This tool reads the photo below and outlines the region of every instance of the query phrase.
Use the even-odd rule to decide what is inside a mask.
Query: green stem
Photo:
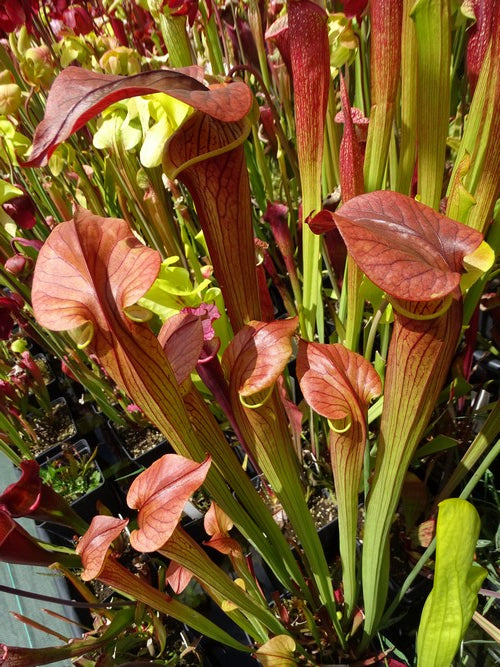
[[[262,27],[262,23],[259,6],[259,2],[256,0],[250,0],[248,8],[248,19],[251,31],[256,45],[260,70],[265,87],[269,90],[271,88],[267,58]]]
[[[172,536],[159,550],[164,555],[187,568],[198,579],[209,588],[214,589],[221,598],[232,602],[246,615],[253,617],[263,626],[276,634],[282,634],[286,632],[284,628],[279,621],[269,609],[265,600],[256,601],[242,589],[232,581],[228,575],[212,561],[203,549],[182,529],[178,527],[174,532]],[[258,641],[266,641],[267,635],[264,630],[264,637],[261,629]]]
[[[209,451],[213,457],[214,463],[220,473],[220,478],[232,486],[233,494],[220,487],[218,495],[224,496],[229,504],[227,512],[234,520],[240,531],[255,547],[272,568],[278,578],[290,589],[300,587],[303,594],[307,597],[307,588],[293,555],[288,549],[285,538],[241,466],[235,464],[236,460],[222,432],[200,394],[193,389],[184,397],[190,421],[194,428],[199,441],[200,452]]]
[[[363,273],[352,258],[348,256],[346,269],[347,273],[347,279],[346,283],[347,287],[346,320],[346,331],[344,345],[349,349],[353,351],[357,351],[363,318],[364,303],[364,299],[361,293],[361,285],[363,277]]]
[[[244,651],[249,651],[248,647],[243,645],[198,612],[175,599],[169,598],[162,592],[141,580],[127,569],[110,557],[108,557],[97,579],[110,586],[115,590],[121,592],[131,599],[141,602],[186,624],[205,635],[234,648]]]
[[[265,157],[263,147],[258,135],[258,130],[255,124],[252,124],[252,128],[253,148],[254,148],[256,161],[260,175],[264,182],[267,201],[274,201],[274,194],[271,174]]]
[[[305,498],[298,471],[298,462],[291,443],[287,420],[283,413],[282,405],[275,389],[267,401],[261,402],[262,396],[252,396],[253,407],[249,408],[248,397],[244,407],[233,385],[230,389],[232,397],[233,409],[241,429],[256,461],[279,499],[302,546],[313,579],[322,602],[328,611],[332,624],[341,644],[345,645],[345,639],[337,615],[331,580],[326,559]]]
[[[223,56],[217,32],[217,28],[215,20],[215,16],[213,13],[208,20],[207,10],[204,3],[199,3],[199,8],[202,18],[202,24],[205,29],[207,43],[212,71],[215,75],[224,75],[224,69]]]
[[[193,65],[194,61],[190,42],[186,30],[186,16],[168,16],[161,11],[152,15],[159,24],[164,41],[168,51],[169,61],[170,66],[175,68],[186,67]]]
[[[339,152],[340,150],[340,128],[339,124],[335,123],[336,105],[336,96],[333,82],[330,82],[327,112],[325,123],[325,144],[323,158],[323,166],[325,177],[325,185],[324,190],[325,194],[333,192],[340,182]]]
[[[320,342],[322,341],[324,328],[323,323],[323,304],[321,298],[321,265],[320,236],[313,233],[306,224],[302,226],[303,264],[303,295],[302,310],[298,311],[305,328],[302,332],[304,337],[309,340],[313,340],[317,326]],[[313,193],[306,192],[304,187],[304,193],[302,205],[304,214],[308,215],[312,212],[321,210],[321,196],[309,196]],[[304,213],[309,210],[309,214]]]
[[[447,193],[450,198],[456,187],[456,182],[461,180],[462,176],[461,172],[464,159],[470,155],[470,168],[465,175],[463,187],[474,198],[476,203],[470,210],[467,220],[460,220],[485,233],[489,224],[498,196],[500,165],[500,118],[499,114],[500,102],[500,72],[498,66],[500,50],[500,25],[497,17],[489,48],[486,53],[468,115],[463,136],[461,141]]]
[[[364,357],[369,361],[371,360],[372,352],[379,323],[388,305],[388,300],[383,299],[380,305],[377,310],[374,314],[370,327],[370,329],[366,343]]]

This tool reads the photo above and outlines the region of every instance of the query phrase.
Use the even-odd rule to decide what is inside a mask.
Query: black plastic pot
[[[40,443],[41,450],[37,456],[42,455],[53,447],[60,443],[68,441],[77,434],[77,428],[70,409],[65,398],[61,396],[50,402],[51,407],[52,417],[32,414],[28,416],[28,420],[39,437],[43,435],[44,424],[48,433],[44,434],[49,437],[49,424],[53,431],[53,435],[50,439],[47,437],[45,442]]]
[[[107,422],[111,432],[123,449],[127,457],[141,468],[148,468],[152,463],[165,454],[175,452],[165,438],[154,427],[150,426],[143,428],[137,428],[133,426],[129,428],[121,428],[110,422]],[[132,436],[135,440],[144,441],[152,437],[156,440],[151,448],[135,456],[130,443]]]
[[[209,661],[213,667],[257,667],[260,663],[250,655],[237,650],[220,643],[205,636],[200,639],[199,645],[201,652]],[[210,620],[224,630],[234,638],[244,644],[250,645],[250,639],[246,633],[227,616],[220,608],[217,604],[210,600],[205,615]]]
[[[119,512],[119,503],[111,483],[107,481],[99,466],[98,462],[94,460],[92,464],[99,473],[101,480],[99,486],[87,492],[70,502],[71,505],[78,515],[88,523],[99,513],[98,504],[102,505],[114,513]],[[64,457],[64,449],[72,449],[79,455],[91,456],[91,449],[87,441],[83,439],[75,443],[67,444],[58,444],[39,455],[36,459],[42,468]],[[44,521],[41,526],[49,535],[53,544],[73,544],[74,533],[70,528]]]
[[[32,357],[33,359],[38,366],[43,377],[47,388],[54,384],[56,379],[48,358],[46,354],[42,353],[39,353]]]

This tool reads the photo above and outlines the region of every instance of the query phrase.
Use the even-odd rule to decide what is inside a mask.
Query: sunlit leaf
[[[230,600],[222,600],[221,606],[221,610],[227,613],[238,609],[238,605]],[[236,578],[233,582],[243,590],[246,590],[245,582],[240,578]]]
[[[307,401],[315,411],[331,420],[343,419],[352,410],[351,405],[353,401],[361,406],[364,411],[370,402],[381,393],[381,380],[369,362],[360,355],[352,352],[340,344],[329,345],[327,344],[311,343],[301,340],[299,344],[299,351],[297,359],[297,372],[302,390]]]
[[[256,652],[260,663],[266,667],[292,667],[298,664],[293,657],[296,645],[294,640],[289,635],[279,635],[272,638],[260,647]]]
[[[249,396],[273,385],[282,372],[292,353],[291,338],[296,329],[298,322],[297,317],[285,320],[277,320],[269,323],[261,322],[251,322],[238,333],[224,353],[223,362],[226,366],[238,374],[239,386],[239,395],[244,396]]]
[[[16,197],[21,196],[24,194],[23,190],[0,178],[0,205]]]
[[[128,523],[128,519],[123,520],[110,516],[99,515],[94,517],[87,531],[83,536],[77,545],[75,550],[81,557],[84,570],[81,576],[84,581],[88,581],[97,577],[103,568],[108,550],[112,542],[117,538]]]
[[[133,547],[139,551],[149,552],[159,549],[169,538],[179,522],[185,504],[189,498],[203,483],[211,463],[210,456],[201,464],[175,454],[167,454],[156,461],[134,480],[127,495],[127,503],[130,507],[139,511],[138,518],[138,530],[134,530],[130,536],[130,541]]]
[[[210,507],[204,518],[204,526],[205,532],[209,535],[223,534],[227,535],[234,525],[232,521],[222,509],[215,503],[212,501]]]
[[[123,220],[99,217],[83,209],[78,209],[73,220],[65,222],[57,226],[41,249],[36,265],[32,296],[35,315],[42,326],[58,331],[72,329],[93,322],[95,328],[109,329],[106,314],[110,303],[107,290],[111,289],[121,309],[134,305],[154,281],[159,269],[160,258],[157,252],[141,244],[133,235],[127,223]],[[97,260],[106,256],[106,263]]]
[[[162,116],[146,133],[143,144],[140,151],[140,160],[142,165],[149,168],[158,166],[162,163],[163,148],[169,134],[169,128],[166,116]]]
[[[148,308],[155,313],[164,321],[185,307],[195,307],[201,304],[203,291],[210,285],[211,281],[207,279],[198,284],[194,284],[188,271],[183,267],[173,265],[178,261],[178,257],[172,256],[162,262],[158,276],[154,283],[141,300],[141,304]]]
[[[208,89],[201,81],[202,72],[199,68],[193,67],[176,70],[149,71],[126,77],[117,75],[102,74],[78,67],[68,67],[57,76],[49,92],[44,120],[38,126],[35,133],[32,152],[25,166],[43,166],[57,146],[111,104],[125,98],[152,93],[163,92],[215,118],[229,122],[240,120],[250,110],[252,103],[252,96],[249,88],[242,81],[229,84],[216,84]]]
[[[172,316],[165,321],[158,335],[158,340],[164,350],[171,365],[178,383],[182,384],[194,370],[200,356],[203,345],[203,330],[200,318],[188,312],[182,312]]]
[[[453,498],[440,502],[436,530],[436,556],[433,588],[424,606],[417,636],[417,645],[418,665],[422,667],[448,667],[452,662],[478,603],[477,593],[487,573],[481,566],[473,561],[476,544],[480,528],[480,519],[474,506],[462,499]]]
[[[450,293],[458,286],[465,256],[471,254],[482,241],[482,234],[445,216],[407,196],[393,192],[373,192],[356,197],[345,204],[332,216],[351,254],[361,269],[375,284],[395,298],[413,301],[424,301],[443,297]]]

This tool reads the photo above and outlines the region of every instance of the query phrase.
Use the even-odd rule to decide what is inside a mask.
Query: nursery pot
[[[58,443],[62,443],[67,441],[77,434],[77,430],[76,425],[66,400],[63,396],[51,401],[51,415],[28,415],[28,420],[31,424],[39,439],[38,448],[33,446],[33,453],[38,461],[38,456],[42,455],[52,447]]]
[[[99,466],[98,462],[94,459],[90,464],[92,471],[92,479],[91,488],[84,490],[84,485],[81,486],[83,492],[76,496],[72,495],[66,498],[78,515],[88,523],[98,514],[97,503],[101,503],[112,511],[117,510],[117,501]],[[75,443],[59,443],[40,455],[36,459],[40,465],[42,480],[44,476],[44,469],[56,466],[60,463],[64,465],[68,460],[68,453],[77,461],[85,457],[90,458],[92,453],[88,442],[82,439]],[[70,528],[45,521],[41,526],[49,535],[53,543],[73,544],[74,533]]]
[[[127,457],[141,468],[146,468],[163,455],[169,453],[174,453],[174,451],[165,438],[155,427],[151,426],[142,427],[138,428],[134,426],[126,427],[122,427],[109,421],[108,424],[112,433],[123,449]]]

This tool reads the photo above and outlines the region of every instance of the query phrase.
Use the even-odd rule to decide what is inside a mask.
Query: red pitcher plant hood
[[[130,540],[133,547],[139,551],[148,552],[157,550],[169,539],[180,520],[183,508],[188,499],[203,483],[211,463],[210,457],[200,464],[175,454],[167,454],[156,461],[135,479],[131,486],[127,495],[127,503],[130,507],[139,511],[138,518],[138,524],[139,528],[131,533]]]
[[[368,277],[391,297],[403,301],[436,301],[452,293],[459,285],[464,268],[464,260],[479,247],[483,239],[480,233],[445,216],[409,197],[398,193],[386,191],[376,191],[353,198],[334,213],[323,211],[318,217],[318,228],[314,217],[310,223],[311,228],[320,233],[336,224],[355,262]]]
[[[34,136],[32,153],[24,165],[32,167],[45,165],[56,147],[111,104],[130,97],[162,92],[218,119],[230,122],[239,120],[247,114],[252,105],[252,96],[249,88],[243,82],[235,82],[231,84],[215,84],[210,88],[203,84],[203,70],[196,66],[185,68],[151,71],[129,76],[124,76],[99,73],[71,66],[64,69],[56,78],[49,92],[44,118],[37,128]]]
[[[338,507],[340,550],[343,569],[344,597],[347,617],[351,615],[355,608],[357,583],[356,564],[357,506],[367,435],[367,414],[369,403],[382,392],[382,381],[368,360],[339,344],[307,343],[301,339],[297,359],[297,373],[301,389],[308,404],[319,414],[327,418],[330,425],[329,446]]]
[[[24,529],[16,522],[4,508],[0,507],[0,561],[17,564],[30,565],[40,565],[48,567],[61,558],[40,546],[36,540]]]

